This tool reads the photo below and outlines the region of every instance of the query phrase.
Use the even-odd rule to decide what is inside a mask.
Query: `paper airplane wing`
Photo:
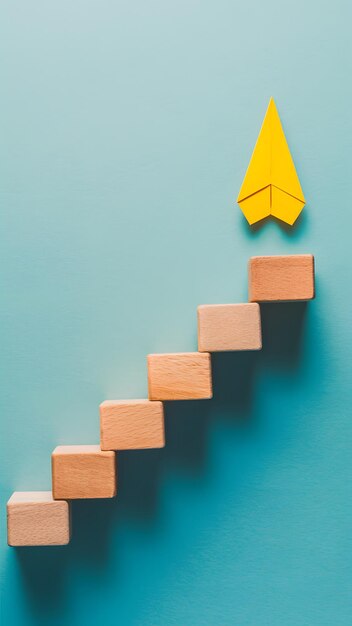
[[[237,200],[248,222],[252,224],[270,215],[271,209],[270,178],[270,158],[271,150],[270,127],[268,118],[266,114],[244,179]]]
[[[305,200],[303,193],[283,130],[279,116],[273,99],[272,98],[269,105],[270,113],[271,135],[271,143],[272,147],[271,156],[271,184],[297,199],[304,204]]]
[[[250,225],[254,224],[258,221],[267,217],[271,214],[271,187],[270,185],[245,198],[237,201],[246,218]]]
[[[270,176],[271,147],[270,126],[268,116],[269,108],[266,114],[256,143],[251,157],[250,162],[241,187],[238,197],[237,202],[240,202],[255,193],[265,188],[271,183]]]
[[[296,221],[304,206],[305,202],[291,195],[272,185],[271,188],[271,215],[291,225]]]

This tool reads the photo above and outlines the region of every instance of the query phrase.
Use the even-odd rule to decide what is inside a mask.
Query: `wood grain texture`
[[[260,350],[262,346],[260,311],[258,303],[245,303],[243,304],[207,305],[202,305],[198,307],[198,348],[200,352],[234,351],[241,350]]]
[[[98,445],[80,445],[76,446],[57,446],[52,453],[52,489],[54,499],[68,499],[110,498],[116,495],[116,470],[115,453],[110,451],[102,451]]]
[[[249,262],[249,302],[288,301],[303,301],[313,299],[315,294],[314,285],[314,257],[311,255],[291,255],[287,256],[278,256],[252,257]]]
[[[69,503],[63,500],[59,501],[54,500],[50,491],[44,492],[14,492],[9,500],[7,504],[7,521],[8,543],[11,546],[36,546],[65,545],[69,543],[70,537],[70,512]]]
[[[210,354],[195,352],[192,353],[152,354],[148,356],[148,378],[149,396],[150,400],[175,400],[208,399],[212,397],[212,389],[211,366]]]
[[[105,401],[100,406],[100,423],[101,445],[101,450],[121,450],[136,449],[159,448],[164,447],[165,443],[164,428],[164,414],[162,402],[145,400],[117,400],[115,401]]]

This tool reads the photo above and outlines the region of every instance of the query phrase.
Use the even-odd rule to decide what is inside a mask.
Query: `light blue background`
[[[350,626],[352,622],[352,561],[351,268],[351,11],[349,1],[201,1],[15,0],[2,4],[0,25],[1,137],[0,190],[1,234],[1,347],[2,619],[5,626],[88,626],[92,624],[169,626]],[[113,501],[74,504],[72,544],[63,548],[14,550],[6,547],[5,502],[13,490],[50,489],[50,453],[55,445],[99,441],[98,406],[103,399],[146,397],[146,353],[196,350],[196,305],[246,300],[246,264],[250,255],[306,252],[316,254],[317,299],[305,309],[292,305],[264,310],[264,351],[259,354],[229,354],[214,358],[215,400],[166,406],[166,450],[119,454],[119,497]],[[272,222],[251,232],[235,201],[270,96],[274,95],[308,204],[293,231]]]

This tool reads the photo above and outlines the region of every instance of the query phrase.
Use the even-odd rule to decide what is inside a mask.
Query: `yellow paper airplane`
[[[279,117],[273,98],[271,98],[241,189],[237,201],[250,225],[270,215],[271,215],[291,225],[295,222],[305,204],[305,200]]]

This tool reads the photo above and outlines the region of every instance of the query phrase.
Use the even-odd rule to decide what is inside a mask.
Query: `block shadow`
[[[265,303],[261,305],[262,338],[263,344],[263,348],[259,356],[262,366],[272,366],[291,370],[296,368],[300,359],[302,351],[305,325],[305,321],[308,309],[307,302],[285,302],[283,303]]]
[[[15,554],[13,555],[17,562],[18,568],[21,575],[21,583],[28,602],[28,606],[31,612],[38,620],[43,619],[49,620],[54,617],[57,619],[60,615],[64,613],[67,602],[67,583],[66,576],[67,566],[69,559],[70,545],[65,546],[41,547],[31,547],[11,548]]]
[[[293,370],[299,364],[307,307],[306,303],[261,304],[263,351],[216,353],[212,354],[213,400],[165,402],[165,415],[166,448],[158,450],[144,450],[118,452],[118,497],[110,500],[92,500],[72,502],[73,532],[71,543],[64,547],[22,548],[14,549],[30,605],[35,614],[42,617],[56,616],[65,605],[67,592],[67,573],[73,563],[78,561],[97,571],[104,569],[108,558],[112,539],[125,524],[143,528],[154,523],[158,516],[159,506],[160,480],[173,469],[197,476],[201,475],[206,463],[210,424],[213,419],[229,420],[235,429],[255,418],[253,410],[256,381],[261,369],[268,366]]]

